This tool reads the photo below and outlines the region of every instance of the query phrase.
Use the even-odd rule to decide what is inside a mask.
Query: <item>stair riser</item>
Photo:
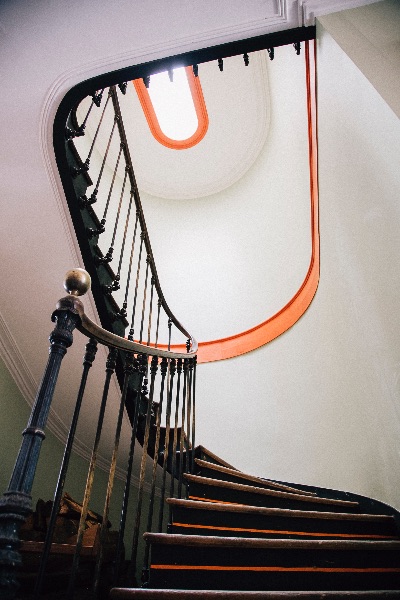
[[[213,501],[234,503],[261,507],[291,509],[294,510],[326,510],[332,512],[347,512],[358,513],[358,507],[345,506],[318,502],[317,503],[307,499],[303,501],[293,498],[282,498],[276,495],[272,496],[254,493],[248,491],[236,490],[194,482],[190,482],[189,487],[189,499],[213,500]]]
[[[174,506],[172,513],[172,526],[169,532],[198,535],[218,535],[227,536],[232,535],[240,537],[272,537],[272,533],[262,533],[263,529],[272,532],[276,531],[289,532],[282,535],[295,535],[292,532],[330,534],[324,537],[328,538],[334,535],[341,536],[379,536],[396,537],[396,527],[394,522],[351,521],[349,520],[315,519],[275,516],[268,516],[251,513],[245,513],[190,509]],[[186,527],[178,528],[175,523],[209,526],[211,529],[193,528],[197,531],[191,531]],[[260,534],[241,532],[238,528],[250,530],[258,530]],[[231,532],[226,529],[217,528],[232,528]]]
[[[189,546],[152,543],[151,549],[151,564],[166,565],[181,565],[235,567],[276,568],[335,568],[340,569],[395,568],[399,570],[398,576],[400,579],[400,561],[398,548],[382,548],[383,543],[379,549],[371,549],[368,544],[352,549],[332,548],[333,544],[328,547],[317,544],[311,548],[297,543],[286,545],[282,547],[265,547],[233,544],[213,545],[213,540],[208,544],[206,539],[202,545]]]
[[[152,571],[150,580],[151,587],[160,589],[167,588],[192,589],[229,590],[257,591],[261,590],[270,591],[288,591],[349,590],[369,590],[373,589],[386,590],[392,590],[400,587],[399,574],[378,574],[374,573],[364,574],[334,573],[290,573],[228,572],[220,571],[204,572],[186,571],[172,572]]]

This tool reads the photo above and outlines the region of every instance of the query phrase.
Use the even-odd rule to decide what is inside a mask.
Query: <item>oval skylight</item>
[[[196,131],[198,127],[198,120],[191,92],[184,67],[173,71],[173,80],[171,83],[168,72],[159,73],[151,76],[148,91],[151,100],[161,129],[166,136],[174,140],[185,140],[192,136]]]
[[[192,147],[202,140],[208,128],[208,117],[200,82],[198,77],[194,77],[192,67],[183,67],[173,70],[173,80],[171,81],[168,72],[151,75],[149,87],[145,87],[143,80],[137,80],[133,82],[151,131],[156,140],[165,146],[174,149],[184,149]]]

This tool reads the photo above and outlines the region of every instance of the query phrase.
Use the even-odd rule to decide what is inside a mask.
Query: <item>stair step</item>
[[[220,465],[233,470],[237,470],[236,468],[203,446],[201,444],[195,448],[195,452],[196,458],[207,461],[212,464]]]
[[[151,544],[150,585],[155,588],[219,589],[236,590],[325,590],[400,589],[400,574],[399,541],[287,540],[256,539],[226,537],[161,534],[144,534],[145,540]]]
[[[238,591],[194,590],[171,590],[119,588],[114,588],[110,593],[110,600],[128,600],[132,598],[146,598],[149,600],[185,600],[186,598],[196,600],[293,600],[297,599],[302,600],[337,600],[341,599],[350,600],[371,600],[375,599],[392,600],[400,598],[400,592],[395,590],[355,591],[317,591],[313,592],[297,591],[285,591],[263,592],[252,591],[248,592],[244,591]]]
[[[280,504],[284,504],[284,507],[290,509],[300,509],[315,508],[315,505],[324,505],[329,506],[332,511],[337,512],[341,510],[352,511],[357,511],[359,507],[357,502],[324,498],[316,496],[306,496],[281,491],[262,488],[197,476],[197,475],[186,474],[184,475],[189,484],[189,499],[196,500],[213,502],[241,504],[256,506],[273,507]]]
[[[219,475],[218,479],[239,483],[245,480],[250,485],[257,484],[258,487],[274,488],[291,493],[297,493],[303,495],[316,495],[312,492],[305,492],[296,488],[288,486],[247,474],[244,473],[235,469],[231,469],[220,465],[216,465],[200,459],[195,459],[195,462],[200,469],[200,474],[205,477],[213,477],[217,478],[217,474]]]
[[[264,508],[240,505],[211,503],[187,500],[169,499],[167,501],[172,507],[172,521],[168,528],[170,533],[253,537],[270,537],[331,538],[374,539],[398,539],[395,519],[391,516],[385,515],[365,515],[361,514]]]

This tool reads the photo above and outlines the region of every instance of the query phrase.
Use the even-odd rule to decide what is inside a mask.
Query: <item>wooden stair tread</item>
[[[202,536],[175,534],[149,533],[145,533],[143,537],[148,542],[153,544],[206,547],[225,547],[271,549],[278,548],[282,549],[303,550],[362,550],[362,549],[378,551],[389,550],[400,550],[400,541],[340,540],[314,540],[280,539],[248,538],[238,537]]]
[[[314,503],[328,504],[337,506],[350,507],[354,508],[358,507],[358,502],[331,499],[314,496],[307,496],[263,488],[259,488],[255,486],[247,486],[249,485],[235,483],[188,474],[184,474],[184,476],[188,481],[211,486],[225,488],[263,495],[276,497],[277,498]]]
[[[109,597],[113,600],[122,600],[132,598],[148,598],[156,600],[163,600],[167,599],[184,600],[191,597],[195,600],[218,600],[222,599],[227,600],[282,600],[286,599],[315,600],[335,600],[339,599],[356,600],[380,598],[389,600],[400,599],[400,592],[393,590],[351,591],[316,591],[312,592],[302,591],[251,591],[197,590],[155,589],[148,589],[114,588],[110,593]]]
[[[172,505],[195,510],[201,510],[227,512],[248,513],[253,513],[263,515],[299,518],[321,519],[334,520],[351,520],[373,522],[394,522],[394,517],[390,515],[379,515],[355,513],[336,513],[325,511],[304,511],[288,509],[270,508],[251,506],[250,505],[236,504],[213,503],[173,498],[168,498],[167,503]]]
[[[208,456],[213,460],[220,465],[233,470],[233,471],[237,471],[237,469],[233,466],[219,457],[203,446],[201,445],[200,445],[196,447],[196,451],[198,451]],[[211,464],[215,464],[213,463],[208,463]]]
[[[314,496],[316,494],[312,492],[305,492],[296,488],[277,483],[267,479],[263,479],[249,474],[244,473],[235,469],[228,468],[221,465],[217,465],[200,459],[195,459],[196,464],[202,467],[236,477],[245,479],[251,481],[256,482],[263,486],[270,486],[282,490],[297,494]]]

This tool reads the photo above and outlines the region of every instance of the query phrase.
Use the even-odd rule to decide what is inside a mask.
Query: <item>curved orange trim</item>
[[[301,287],[293,297],[279,312],[260,324],[250,329],[230,337],[199,343],[197,363],[203,363],[226,359],[241,355],[256,349],[272,341],[293,326],[305,312],[311,303],[318,287],[320,267],[319,225],[318,210],[317,130],[316,109],[316,46],[314,41],[305,41],[305,54],[307,101],[309,156],[311,212],[311,228],[312,248],[310,264],[308,271]],[[170,350],[182,352],[186,351],[184,345],[173,345]]]
[[[134,86],[138,95],[142,108],[152,134],[159,143],[171,149],[181,150],[190,148],[199,143],[204,137],[208,129],[209,120],[199,77],[195,77],[191,67],[185,67],[186,73],[194,104],[198,121],[198,127],[194,134],[190,137],[184,140],[174,140],[165,135],[161,129],[148,91],[142,79],[138,79],[133,81]]]

